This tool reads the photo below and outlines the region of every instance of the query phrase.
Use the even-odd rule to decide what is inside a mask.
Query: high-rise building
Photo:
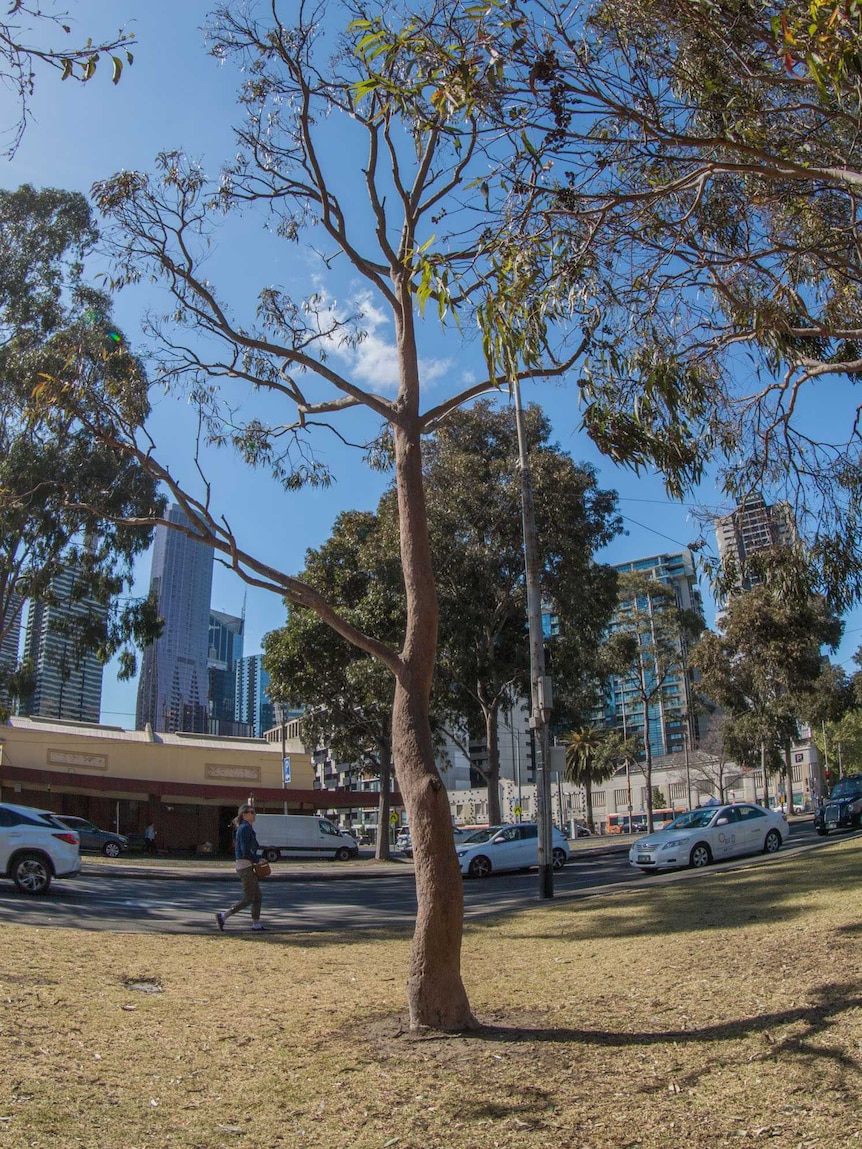
[[[679,656],[665,678],[663,687],[649,704],[645,716],[640,681],[634,670],[629,675],[614,675],[610,677],[603,711],[595,715],[595,722],[610,728],[622,730],[629,736],[637,736],[645,743],[648,736],[653,755],[667,755],[682,751],[699,737],[698,718],[694,708],[691,673],[688,663],[685,641],[680,643]],[[703,602],[697,583],[693,556],[689,550],[680,553],[659,555],[614,565],[620,573],[637,572],[673,588],[678,608],[703,614]],[[620,601],[611,624],[611,631],[622,629],[633,604]]]
[[[242,657],[237,663],[236,676],[235,720],[248,726],[255,737],[263,737],[264,733],[274,726],[274,707],[267,693],[270,677],[263,665],[263,654]]]
[[[730,593],[749,590],[762,580],[750,569],[749,559],[754,555],[775,547],[788,546],[796,542],[797,534],[791,506],[784,502],[767,504],[761,494],[752,494],[744,499],[731,514],[715,519],[715,526],[721,568],[729,578],[733,587]]]
[[[142,730],[148,723],[158,732],[208,732],[208,665],[210,602],[213,570],[213,552],[211,547],[173,528],[159,525],[155,532],[150,588],[158,603],[158,614],[164,619],[163,634],[145,649],[138,689],[136,727]],[[165,513],[169,522],[188,525],[190,521],[178,506],[172,505]]]
[[[69,565],[52,580],[49,593],[43,601],[30,601],[25,632],[24,659],[32,664],[35,680],[33,693],[21,702],[21,712],[26,715],[99,723],[100,715],[103,666],[93,652],[82,652],[77,649],[76,625],[89,620],[104,621],[108,609],[88,597],[79,597],[76,588],[77,567]]]
[[[19,598],[13,595],[5,615],[0,621],[0,668],[5,674],[13,671],[17,668],[20,644],[21,628],[21,602]]]
[[[248,736],[251,732],[248,726],[237,722],[235,716],[236,688],[236,667],[243,654],[244,619],[211,609],[209,617],[209,648],[208,652],[209,692],[208,712],[209,716],[209,733],[220,736]]]

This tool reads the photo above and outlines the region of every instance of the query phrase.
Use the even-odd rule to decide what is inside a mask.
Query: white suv
[[[32,895],[47,893],[53,877],[71,877],[79,873],[81,866],[78,834],[66,827],[50,812],[28,807],[0,803],[0,874],[12,879],[20,892]]]

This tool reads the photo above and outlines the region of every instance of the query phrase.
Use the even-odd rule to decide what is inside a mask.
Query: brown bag
[[[259,878],[265,878],[271,875],[271,865],[266,861],[261,861],[254,864],[252,868],[255,874]]]

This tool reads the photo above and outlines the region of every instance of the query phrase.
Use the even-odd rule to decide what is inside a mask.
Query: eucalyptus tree
[[[104,660],[122,650],[121,676],[130,677],[135,671],[134,645],[148,642],[157,626],[153,604],[116,598],[131,579],[131,561],[148,547],[152,531],[147,525],[129,526],[123,520],[148,515],[163,505],[153,480],[137,462],[93,438],[87,422],[105,396],[117,397],[128,417],[141,421],[148,411],[146,378],[142,366],[112,322],[110,298],[86,284],[83,261],[97,236],[86,199],[78,193],[24,186],[15,191],[0,191],[0,241],[4,254],[0,274],[0,640],[16,630],[26,600],[50,600],[55,577],[70,567],[75,570],[74,596],[92,599],[109,609],[88,622],[82,614],[71,640],[82,650],[96,650]],[[71,374],[82,398],[82,418],[58,406],[48,410],[39,400],[44,380]]]
[[[429,710],[437,640],[438,606],[424,492],[421,438],[463,403],[521,379],[564,375],[582,357],[593,315],[581,314],[579,297],[545,300],[515,284],[514,265],[545,257],[538,248],[498,245],[497,213],[510,191],[493,177],[510,144],[506,131],[487,124],[486,108],[498,99],[507,63],[484,49],[508,17],[505,8],[465,8],[454,0],[436,0],[417,11],[329,3],[325,16],[301,3],[290,26],[273,9],[259,19],[240,3],[221,6],[210,28],[212,52],[220,62],[241,68],[243,120],[232,157],[214,177],[177,152],[159,155],[154,174],[124,171],[94,187],[95,202],[114,223],[115,286],[155,276],[173,297],[166,320],[152,324],[160,355],[159,383],[185,390],[200,407],[202,436],[236,450],[251,465],[267,470],[282,489],[329,481],[330,474],[313,444],[329,432],[353,442],[383,425],[388,442],[368,443],[373,456],[390,452],[395,474],[405,605],[405,626],[398,643],[364,630],[342,612],[339,602],[279,568],[268,540],[249,540],[220,513],[212,484],[183,482],[136,422],[108,402],[88,422],[100,441],[140,462],[190,516],[185,532],[208,543],[243,577],[307,609],[389,670],[394,686],[392,747],[413,838],[419,908],[408,974],[410,1025],[458,1030],[475,1024],[459,968],[464,896],[451,833],[448,799],[435,764]],[[281,275],[268,271],[260,291],[251,297],[222,281],[209,257],[219,223],[243,212],[266,227],[271,260],[282,256]],[[487,375],[467,380],[453,360],[443,365],[423,349],[423,307],[448,325],[450,348],[474,320],[482,321]],[[382,316],[392,329],[391,379],[363,369],[361,353],[372,325],[380,335]],[[326,278],[344,265],[363,287],[354,297],[338,301]],[[296,243],[305,245],[304,278],[320,277],[311,293],[297,284]],[[76,392],[57,381],[45,400],[74,405]],[[436,373],[435,391],[421,388]],[[206,459],[193,447],[205,476]]]
[[[862,288],[857,201],[862,178],[862,89],[859,82],[859,8],[826,0],[750,3],[678,0],[526,0],[508,6],[512,21],[494,48],[520,70],[521,86],[499,109],[500,118],[520,123],[524,138],[511,175],[520,243],[548,243],[556,253],[553,275],[562,294],[574,289],[593,300],[598,314],[583,391],[584,421],[603,452],[631,462],[657,463],[675,491],[691,485],[715,456],[720,460],[720,480],[733,503],[759,489],[778,491],[791,501],[823,586],[839,607],[862,593],[862,475],[857,402],[852,384],[862,372]]]
[[[603,650],[607,670],[621,679],[622,687],[635,701],[636,712],[629,715],[629,720],[642,723],[643,763],[649,832],[653,831],[653,754],[651,731],[656,713],[662,728],[667,706],[679,708],[678,679],[685,675],[689,645],[700,633],[703,623],[700,613],[679,607],[673,587],[643,573],[627,572],[620,575],[617,608],[613,629]]]
[[[17,105],[17,112],[3,132],[9,140],[3,145],[6,158],[14,157],[30,118],[30,102],[35,90],[38,70],[55,71],[60,79],[85,83],[93,78],[101,58],[106,55],[110,58],[112,83],[119,83],[125,65],[132,65],[134,57],[131,51],[135,35],[121,28],[116,35],[96,39],[82,34],[75,34],[68,14],[49,11],[39,3],[30,3],[25,0],[12,0],[0,18],[0,76],[6,89],[11,91]],[[49,39],[52,35],[59,38],[60,45]]]
[[[392,776],[392,693],[389,673],[380,662],[340,636],[312,610],[288,603],[287,625],[264,636],[264,664],[269,674],[271,695],[289,704],[305,708],[300,727],[306,745],[329,747],[339,762],[350,763],[379,780],[377,859],[389,858],[390,783]],[[387,539],[384,525],[370,512],[345,512],[338,516],[329,539],[322,547],[308,551],[305,570],[299,577],[310,586],[341,603],[342,614],[361,630],[395,641],[404,628],[404,596],[396,535]]]

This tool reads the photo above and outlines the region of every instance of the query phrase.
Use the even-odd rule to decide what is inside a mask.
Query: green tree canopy
[[[112,323],[109,297],[89,287],[83,279],[83,259],[96,236],[88,205],[80,194],[25,186],[14,192],[0,191],[0,236],[6,256],[0,274],[0,597],[0,638],[16,624],[25,600],[50,597],[51,581],[69,564],[77,569],[75,594],[111,606],[107,620],[76,636],[82,649],[96,649],[104,659],[123,649],[122,675],[134,674],[135,658],[128,639],[143,645],[152,636],[156,622],[151,603],[118,603],[116,597],[131,578],[131,561],[148,547],[152,532],[146,525],[128,525],[126,520],[150,515],[164,504],[151,477],[134,460],[120,456],[94,438],[80,419],[59,407],[46,408],[39,399],[46,382],[75,391],[83,408],[92,412],[105,397],[123,395],[117,408],[130,426],[140,426],[148,412],[147,383],[142,366]]]
[[[702,692],[726,711],[725,742],[737,760],[752,766],[759,760],[763,775],[764,793],[768,794],[768,773],[780,767],[783,752],[796,735],[798,719],[827,669],[821,654],[821,646],[836,647],[843,629],[821,598],[814,596],[793,597],[777,593],[777,587],[764,584],[731,599],[721,619],[719,632],[705,632],[692,655],[692,664],[700,671]]]
[[[288,603],[287,625],[264,636],[264,664],[270,676],[270,694],[285,702],[306,708],[301,723],[303,740],[307,746],[329,748],[338,762],[352,764],[380,779],[376,854],[381,860],[389,857],[388,829],[392,731],[392,692],[390,676],[380,662],[336,634],[313,611]],[[404,593],[396,536],[388,537],[376,515],[366,512],[345,512],[337,517],[331,537],[323,546],[308,552],[306,569],[300,577],[322,593],[337,597],[354,624],[396,642],[403,633],[405,622]]]

